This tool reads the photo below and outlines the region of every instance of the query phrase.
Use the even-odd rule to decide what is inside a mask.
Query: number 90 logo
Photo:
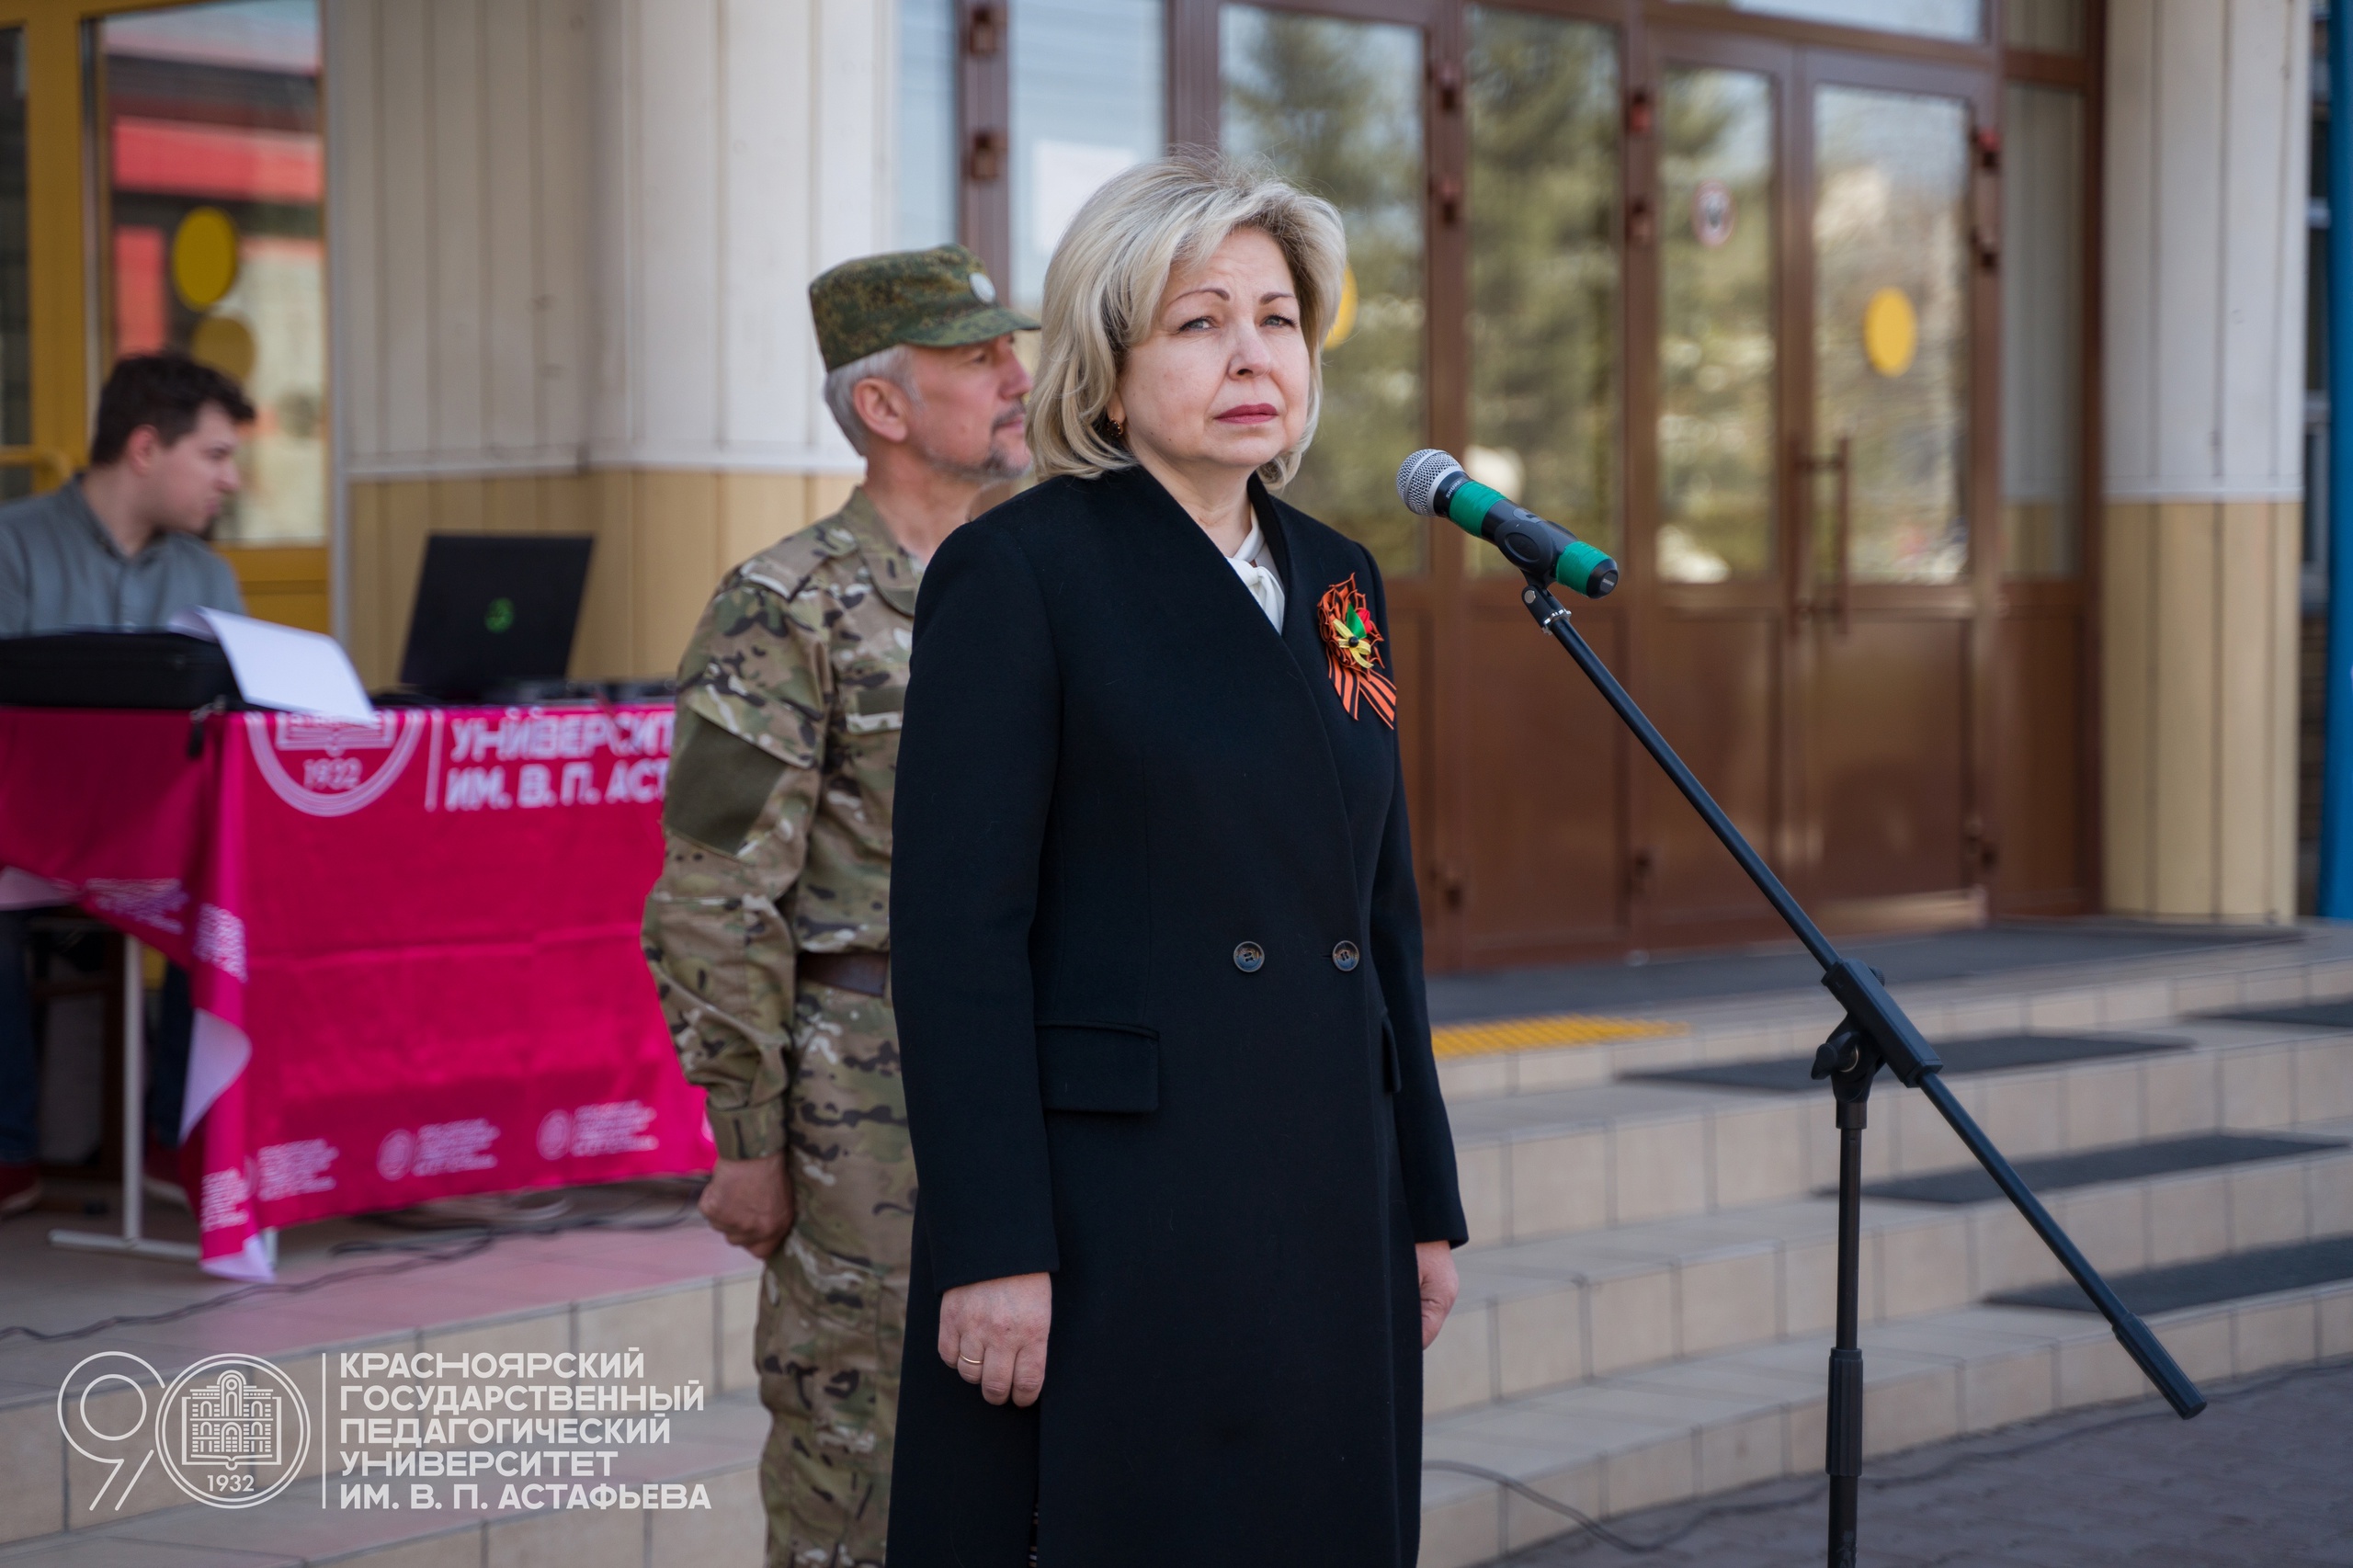
[[[131,1353],[107,1350],[85,1358],[70,1371],[60,1386],[56,1411],[61,1430],[74,1450],[108,1471],[87,1509],[118,1511],[153,1462],[193,1500],[222,1508],[250,1508],[282,1492],[299,1475],[311,1446],[311,1421],[301,1392],[283,1370],[258,1358],[225,1353],[200,1359],[166,1382],[151,1364]]]

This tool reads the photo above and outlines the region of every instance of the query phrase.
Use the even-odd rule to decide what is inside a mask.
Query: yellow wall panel
[[[2271,778],[2279,768],[2274,693],[2279,681],[2273,631],[2274,506],[2268,501],[2222,502],[2217,509],[2220,544],[2216,584],[2218,694],[2215,739],[2218,781],[2216,907],[2268,910],[2275,899],[2268,846],[2273,831]]]
[[[2107,903],[2112,910],[2143,912],[2151,907],[2151,845],[2154,812],[2151,776],[2154,663],[2151,652],[2155,507],[2150,504],[2123,502],[2107,506],[2102,562],[2102,753],[2105,759],[2104,860]]]
[[[321,632],[331,632],[331,581],[328,548],[322,545],[301,546],[223,546],[220,551],[237,575],[247,613],[256,618]]]
[[[2152,910],[2161,915],[2208,915],[2215,905],[2218,764],[2216,722],[2218,694],[2217,523],[2214,502],[2161,502],[2157,508],[2155,576],[2154,586],[2154,741],[2151,763],[2155,781]]]
[[[2273,605],[2270,655],[2276,676],[2270,695],[2275,769],[2265,784],[2270,792],[2272,835],[2264,848],[2270,861],[2270,917],[2285,922],[2296,916],[2299,881],[2297,871],[2301,727],[2300,723],[2302,619],[2300,587],[2304,517],[2301,501],[2275,501],[2269,589]]]
[[[730,569],[814,520],[808,511],[809,495],[806,476],[796,474],[727,472],[719,478],[720,524],[720,560]]]
[[[2107,506],[2103,580],[2103,751],[2107,902],[2119,913],[2211,920],[2292,918],[2296,768],[2296,577],[2302,518],[2297,502],[2201,500],[2116,503]]]
[[[551,511],[561,516],[575,507],[596,540],[581,620],[574,649],[573,672],[577,678],[617,678],[668,673],[641,668],[634,661],[631,637],[633,628],[632,581],[633,486],[628,472],[599,471],[579,476],[572,488],[551,487]]]
[[[432,513],[434,532],[477,534],[492,530],[486,506],[488,480],[471,476],[442,477],[431,481],[433,487]]]
[[[642,470],[634,474],[636,494],[633,541],[635,626],[634,664],[641,670],[675,669],[712,589],[726,568],[721,540],[720,491],[722,475],[708,472]]]
[[[381,596],[387,640],[382,653],[384,663],[380,672],[363,672],[364,677],[384,682],[396,681],[405,644],[415,587],[420,574],[426,537],[437,528],[436,504],[439,498],[438,480],[398,483],[386,489],[376,592]]]
[[[350,485],[347,502],[345,567],[352,589],[344,637],[347,648],[365,681],[383,665],[388,656],[381,651],[390,635],[382,628],[381,599],[373,589],[381,575],[378,562],[381,532],[381,487],[374,484]]]
[[[523,474],[494,476],[483,482],[484,531],[497,533],[532,533],[567,531],[547,528],[543,512],[543,494],[547,479],[564,477]]]
[[[822,473],[805,476],[809,493],[809,517],[813,520],[840,509],[860,481],[860,476],[845,473]]]

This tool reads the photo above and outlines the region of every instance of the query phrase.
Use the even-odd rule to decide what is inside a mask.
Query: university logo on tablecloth
[[[415,753],[429,721],[426,713],[411,711],[379,713],[374,720],[358,722],[289,713],[271,714],[248,730],[257,767],[277,795],[294,809],[314,816],[335,817],[359,811],[381,797],[400,776]]]

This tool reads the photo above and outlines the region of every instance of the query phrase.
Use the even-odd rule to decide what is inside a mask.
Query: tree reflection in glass
[[[1462,457],[1472,474],[1606,549],[1618,547],[1620,264],[1618,244],[1620,80],[1614,33],[1608,28],[1479,6],[1472,10],[1469,66],[1471,335],[1471,445]],[[1481,546],[1465,557],[1473,574],[1510,572],[1500,554]]]
[[[1764,575],[1775,551],[1774,279],[1772,86],[1763,75],[1712,68],[1667,72],[1661,104],[1659,511],[1656,568],[1665,582],[1706,583]]]
[[[1321,419],[1313,446],[1285,499],[1369,546],[1385,574],[1423,571],[1427,524],[1403,510],[1392,484],[1398,460],[1426,443],[1424,172],[1421,108],[1422,46],[1415,28],[1314,17],[1229,4],[1220,17],[1223,90],[1222,141],[1229,153],[1262,156],[1286,176],[1336,204],[1347,226],[1352,286],[1327,335]]]
[[[1956,100],[1844,87],[1824,87],[1815,97],[1816,197],[1813,228],[1815,250],[1816,423],[1824,446],[1846,436],[1852,441],[1852,524],[1847,570],[1859,581],[1947,583],[1960,579],[1969,561],[1965,494],[1967,354],[1967,108]],[[1838,568],[1826,501],[1817,532],[1816,575],[1827,581]]]

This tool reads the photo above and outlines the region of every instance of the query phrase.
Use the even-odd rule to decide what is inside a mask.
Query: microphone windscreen
[[[1411,512],[1425,516],[1433,515],[1435,493],[1450,473],[1461,472],[1461,464],[1449,453],[1435,449],[1425,449],[1412,453],[1401,463],[1396,475],[1396,487],[1401,499]]]

